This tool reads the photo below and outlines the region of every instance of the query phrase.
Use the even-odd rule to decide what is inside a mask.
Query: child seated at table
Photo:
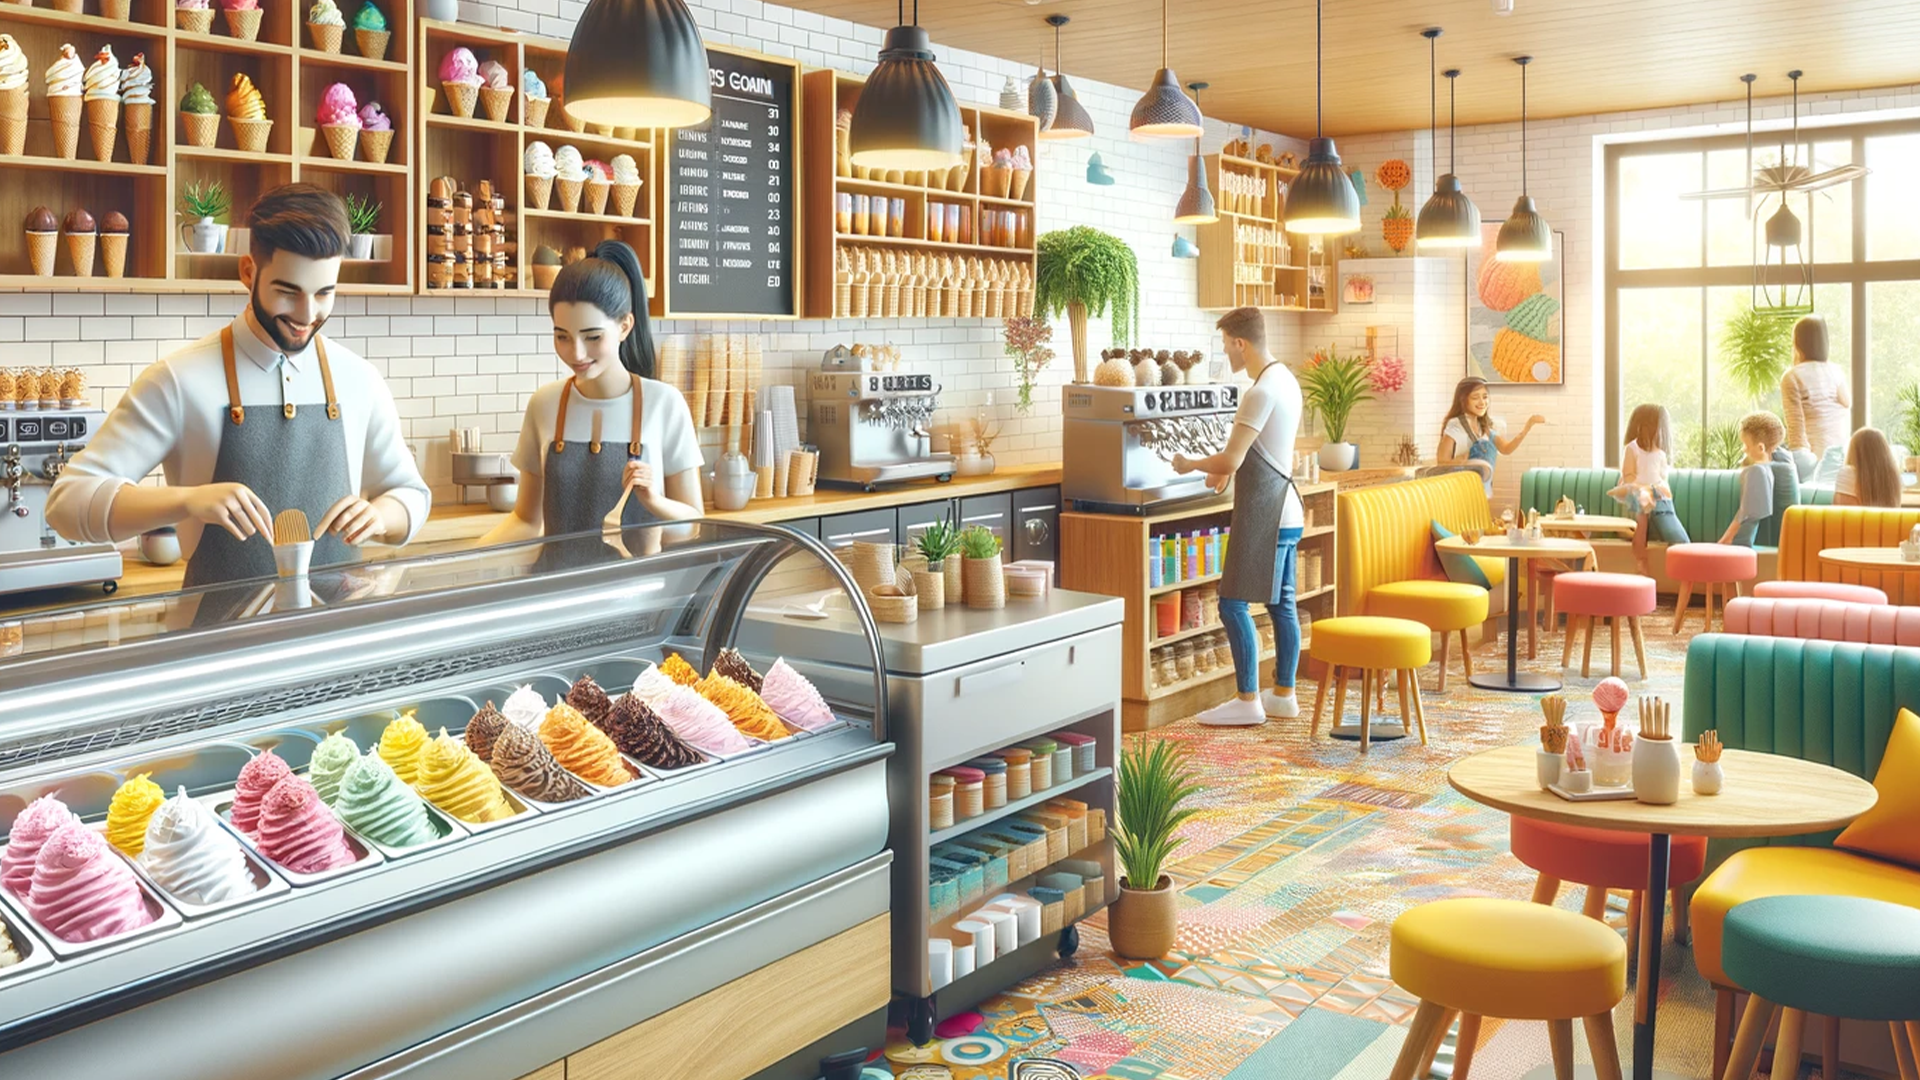
[[[1719,543],[1754,547],[1759,525],[1775,513],[1773,457],[1785,438],[1784,424],[1777,416],[1766,412],[1755,412],[1743,417],[1740,423],[1740,435],[1746,455],[1741,474],[1741,499],[1736,516]]]
[[[1621,484],[1609,491],[1637,521],[1633,542],[1637,573],[1649,575],[1647,545],[1650,539],[1669,544],[1688,543],[1689,537],[1676,514],[1667,476],[1672,445],[1670,418],[1665,407],[1650,403],[1637,406],[1629,418],[1621,464]]]

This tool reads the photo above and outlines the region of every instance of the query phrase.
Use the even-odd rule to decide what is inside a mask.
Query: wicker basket
[[[941,610],[945,605],[945,592],[946,576],[944,571],[930,571],[923,569],[911,570],[911,579],[914,583],[919,609],[924,610]]]
[[[894,568],[895,564],[894,545],[862,542],[854,542],[850,547],[848,562],[849,569],[862,592],[870,594],[878,587],[895,585]]]
[[[902,624],[915,622],[919,609],[917,599],[895,585],[885,585],[867,592],[867,599],[874,618],[877,622]]]
[[[996,609],[1005,607],[1006,595],[1003,563],[997,556],[982,559],[962,558],[963,593],[966,606],[971,608]]]

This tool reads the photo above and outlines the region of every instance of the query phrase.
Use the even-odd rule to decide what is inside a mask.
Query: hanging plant
[[[1117,237],[1087,226],[1051,232],[1039,237],[1035,289],[1035,308],[1048,317],[1056,316],[1073,304],[1082,304],[1091,316],[1109,315],[1112,344],[1124,346],[1138,333],[1139,286],[1137,261],[1131,248]]]
[[[1791,321],[1744,304],[1723,326],[1719,352],[1723,372],[1729,384],[1756,403],[1776,393],[1782,378],[1792,363]]]
[[[1003,330],[1006,355],[1015,359],[1019,380],[1017,408],[1024,413],[1031,409],[1034,384],[1040,370],[1053,360],[1055,354],[1048,344],[1052,335],[1051,327],[1042,320],[1024,317],[1006,319]]]

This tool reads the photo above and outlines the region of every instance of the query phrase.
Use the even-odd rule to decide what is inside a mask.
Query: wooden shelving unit
[[[1199,250],[1198,305],[1205,310],[1223,310],[1244,306],[1282,312],[1333,311],[1332,293],[1328,287],[1334,276],[1324,240],[1317,251],[1306,239],[1285,233],[1285,189],[1300,173],[1291,166],[1217,153],[1204,159],[1219,211],[1219,221],[1196,227]]]
[[[0,4],[0,31],[12,34],[30,59],[29,126],[24,156],[0,156],[0,221],[11,222],[14,240],[0,246],[0,287],[82,291],[237,291],[238,250],[206,255],[188,252],[179,233],[178,197],[189,182],[219,180],[233,198],[232,221],[240,222],[253,199],[272,186],[299,180],[383,203],[380,231],[392,238],[376,247],[388,257],[350,261],[342,267],[342,292],[401,293],[411,291],[412,182],[406,125],[413,112],[412,83],[406,76],[413,21],[410,0],[381,0],[392,36],[385,61],[359,57],[351,30],[339,57],[309,49],[291,6],[267,4],[257,42],[233,38],[220,17],[205,35],[176,28],[173,5],[165,0],[135,0],[129,22],[15,4]],[[63,43],[72,43],[84,64],[102,44],[110,44],[123,67],[141,53],[154,74],[151,148],[145,166],[132,163],[124,113],[112,162],[93,162],[91,140],[83,129],[78,161],[56,158],[42,75]],[[43,205],[63,219],[74,208],[87,208],[97,220],[112,210],[128,216],[131,231],[125,277],[109,279],[97,258],[93,277],[77,278],[63,239],[53,278],[31,275],[20,224],[34,207]],[[224,118],[214,148],[187,147],[178,114],[179,101],[193,82],[202,82],[223,107],[232,76],[245,71],[260,90],[273,126],[265,154],[241,153]],[[321,94],[334,81],[348,84],[362,104],[378,99],[394,120],[396,135],[386,165],[331,160],[314,121]]]
[[[977,289],[963,314],[974,317],[1000,317],[1030,310],[1036,248],[1037,174],[1028,176],[1022,198],[1000,197],[987,191],[986,163],[977,155],[960,171],[957,188],[952,174],[893,173],[860,177],[838,155],[835,117],[840,110],[853,110],[865,80],[839,71],[817,70],[805,75],[802,171],[806,316],[822,318],[851,316],[860,308],[853,290],[838,290],[849,256],[862,251],[907,258],[931,268],[920,288],[930,292],[936,284],[940,260],[979,261],[984,271],[1004,273],[1016,288]],[[983,106],[961,106],[962,117],[977,143],[982,140],[993,149],[1026,147],[1030,159],[1037,159],[1037,124],[1029,115]],[[837,210],[840,194],[882,198],[901,201],[904,221],[892,236],[885,229],[859,234],[842,227]],[[981,243],[997,233],[991,214],[1014,214],[1011,243]],[[938,239],[933,236],[928,206],[958,207],[957,217],[943,212]],[[930,297],[925,317],[950,315],[949,304],[934,312]],[[866,317],[890,317],[870,299]],[[949,221],[959,222],[959,239],[949,235]],[[891,317],[910,317],[906,311],[896,309]],[[991,305],[982,297],[999,292]]]

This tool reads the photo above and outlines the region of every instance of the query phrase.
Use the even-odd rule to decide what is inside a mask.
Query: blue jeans
[[[1483,476],[1483,486],[1487,494],[1491,496],[1492,476],[1500,455],[1498,448],[1491,437],[1476,440],[1470,447],[1468,453],[1468,460],[1485,462],[1488,467],[1487,471]]]
[[[1303,529],[1294,527],[1280,529],[1275,552],[1274,580],[1276,600],[1265,605],[1274,628],[1276,647],[1274,687],[1291,688],[1295,683],[1300,650],[1300,634],[1296,605],[1295,556]],[[1223,597],[1218,605],[1235,666],[1237,692],[1251,695],[1258,690],[1259,641],[1247,602]]]
[[[1671,498],[1657,498],[1648,517],[1648,537],[1650,541],[1672,544],[1689,543],[1689,536],[1679,520]]]
[[[1730,542],[1734,546],[1739,546],[1751,548],[1755,546],[1758,529],[1763,519],[1755,519],[1740,522]]]

